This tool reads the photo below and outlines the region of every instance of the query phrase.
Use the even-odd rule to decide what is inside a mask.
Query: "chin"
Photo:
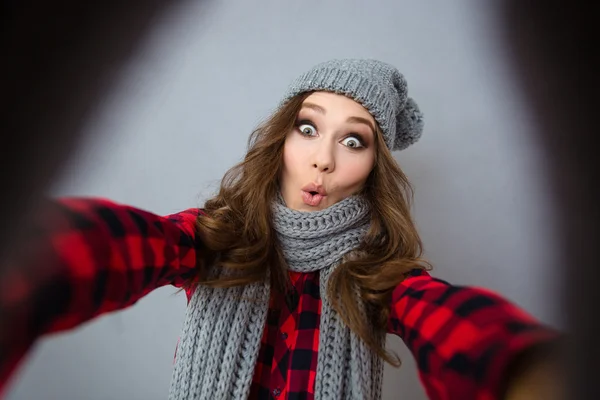
[[[301,201],[299,201],[301,202],[288,204],[288,208],[289,208],[296,211],[307,212],[313,212],[322,210],[328,207],[329,205],[327,201],[327,203],[323,202],[317,206],[312,206],[308,205]]]
[[[319,205],[315,206],[308,205],[302,202],[299,206],[301,207],[301,211],[308,211],[308,212],[312,211],[312,212],[324,210],[325,209],[336,203],[337,201],[332,202],[328,199],[326,200],[321,202]]]
[[[302,203],[289,207],[297,211],[306,212],[312,212],[321,210],[323,208],[320,206],[314,207],[304,204],[305,203]]]

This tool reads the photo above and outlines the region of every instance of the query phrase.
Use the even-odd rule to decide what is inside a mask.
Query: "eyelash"
[[[299,129],[303,125],[309,125],[316,129],[316,124],[309,120],[300,120],[296,122],[296,127],[299,131],[302,136],[309,137],[309,135],[307,135]]]
[[[351,133],[344,137],[343,140],[350,138],[354,138],[358,140],[362,147],[357,148],[353,148],[346,146],[352,150],[357,150],[364,149],[368,146],[366,146],[366,142],[363,137],[363,136],[357,133]],[[309,125],[316,129],[316,124],[313,122],[309,120],[300,120],[296,122],[296,127],[301,135],[305,137],[310,137],[310,136],[303,133],[299,128],[303,125]]]

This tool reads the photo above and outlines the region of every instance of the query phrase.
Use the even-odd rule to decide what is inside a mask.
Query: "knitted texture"
[[[293,97],[304,92],[319,91],[328,91],[348,96],[360,103],[370,112],[379,125],[383,133],[386,144],[390,150],[403,150],[420,139],[423,129],[423,115],[415,101],[407,95],[407,83],[403,75],[393,66],[377,60],[363,59],[344,59],[328,61],[317,65],[297,78],[290,86],[281,104],[284,104]]]
[[[383,361],[354,333],[346,326],[332,307],[326,292],[329,278],[344,256],[357,247],[369,228],[370,210],[366,201],[358,196],[351,196],[324,210],[309,213],[289,209],[279,200],[273,203],[273,224],[289,270],[300,272],[320,271],[320,289],[322,300],[315,394],[315,399],[380,399],[383,373]],[[228,399],[244,399],[248,397],[266,318],[270,293],[268,278],[263,281],[240,287],[217,289],[200,286],[195,292],[188,307],[170,390],[169,400]]]

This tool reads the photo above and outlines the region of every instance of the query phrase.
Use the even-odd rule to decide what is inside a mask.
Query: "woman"
[[[384,361],[399,366],[399,360],[385,350],[385,333],[399,334],[416,358],[424,387],[431,399],[501,399],[520,377],[521,366],[540,349],[554,341],[556,334],[499,296],[482,289],[453,286],[428,275],[429,264],[421,256],[421,242],[410,214],[411,186],[390,153],[416,143],[422,132],[422,116],[415,102],[408,97],[406,81],[393,66],[374,60],[335,60],[318,65],[296,79],[276,113],[252,134],[247,157],[224,176],[219,193],[200,210],[192,209],[164,217],[102,199],[62,199],[51,204],[35,237],[37,253],[23,258],[23,275],[39,263],[40,257],[53,266],[34,287],[32,297],[17,291],[20,276],[13,277],[10,294],[3,297],[3,308],[16,315],[11,333],[1,335],[0,349],[8,355],[0,366],[2,382],[38,336],[71,328],[102,314],[129,306],[157,287],[170,284],[186,289],[189,304],[178,349],[169,399],[380,399]],[[28,318],[18,318],[25,304],[30,308]]]

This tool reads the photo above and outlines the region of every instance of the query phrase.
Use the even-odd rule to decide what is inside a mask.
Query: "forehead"
[[[307,103],[319,106],[327,113],[345,114],[349,117],[353,116],[365,118],[375,123],[374,119],[367,109],[359,103],[349,97],[339,94],[328,92],[316,92],[311,94],[304,100],[303,104]]]

